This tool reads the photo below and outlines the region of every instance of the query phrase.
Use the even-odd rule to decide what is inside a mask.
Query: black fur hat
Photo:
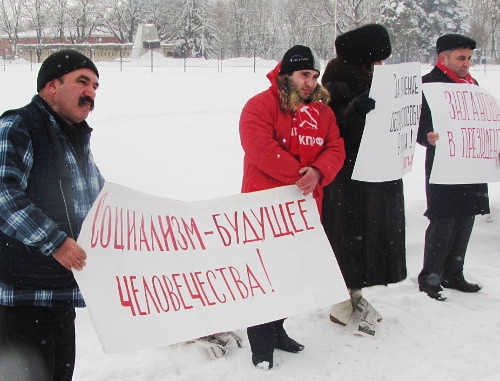
[[[308,47],[300,45],[295,45],[286,52],[283,58],[279,74],[290,74],[298,70],[305,70],[309,69],[314,70],[320,72],[321,68],[319,59],[317,59],[316,55],[312,49]]]
[[[94,63],[86,56],[74,50],[61,50],[50,55],[42,64],[39,71],[37,79],[37,92],[44,88],[47,83],[66,74],[76,70],[86,68],[91,70],[99,77],[98,71]]]
[[[471,38],[458,34],[448,34],[441,36],[437,39],[436,44],[436,49],[438,54],[444,51],[449,50],[461,49],[465,48],[469,48],[473,51],[476,47],[476,41]]]
[[[385,27],[379,24],[369,24],[347,32],[337,37],[335,44],[337,56],[349,62],[355,63],[368,64],[378,61],[384,60],[390,56],[391,52],[391,45],[389,35]]]

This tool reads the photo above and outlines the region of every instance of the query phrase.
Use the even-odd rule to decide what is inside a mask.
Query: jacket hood
[[[267,77],[271,83],[271,90],[277,94],[279,95],[279,90],[277,82],[277,78],[279,74],[281,67],[282,61],[280,61],[274,69],[270,71],[267,75]]]

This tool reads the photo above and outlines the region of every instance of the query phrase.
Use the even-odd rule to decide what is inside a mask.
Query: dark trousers
[[[252,352],[253,353],[273,352],[276,345],[278,335],[286,334],[283,327],[284,319],[281,319],[276,321],[270,322],[247,328],[247,333]]]
[[[439,287],[443,279],[454,279],[463,276],[463,270],[466,251],[467,247],[475,220],[475,216],[468,216],[459,218],[431,220],[425,234],[424,261],[423,268],[418,277],[419,284],[435,287]]]
[[[76,314],[74,308],[54,308],[30,306],[24,307],[16,307],[0,306],[0,380],[51,381],[66,381],[72,379],[75,360],[75,327],[74,323]]]

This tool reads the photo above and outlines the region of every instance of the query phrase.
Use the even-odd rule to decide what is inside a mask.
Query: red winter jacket
[[[240,119],[240,133],[241,143],[245,153],[242,193],[268,189],[280,186],[293,185],[300,178],[299,171],[303,166],[311,166],[316,168],[322,173],[322,182],[315,189],[313,195],[318,205],[320,212],[324,186],[332,181],[342,166],[345,158],[344,144],[339,132],[334,113],[327,105],[319,102],[320,110],[318,126],[318,136],[323,138],[324,144],[310,149],[317,149],[317,154],[312,162],[301,165],[300,160],[289,152],[293,114],[282,110],[280,103],[278,88],[276,80],[281,64],[280,62],[267,76],[272,84],[269,89],[251,98],[244,107]]]

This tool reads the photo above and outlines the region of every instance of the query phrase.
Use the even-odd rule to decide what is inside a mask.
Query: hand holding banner
[[[187,203],[151,196],[107,182],[85,220],[78,242],[88,255],[87,264],[83,271],[75,273],[105,352],[118,352],[171,344],[211,334],[250,326],[323,307],[346,298],[347,292],[343,279],[321,224],[314,199],[310,196],[304,197],[295,185],[218,199]]]

